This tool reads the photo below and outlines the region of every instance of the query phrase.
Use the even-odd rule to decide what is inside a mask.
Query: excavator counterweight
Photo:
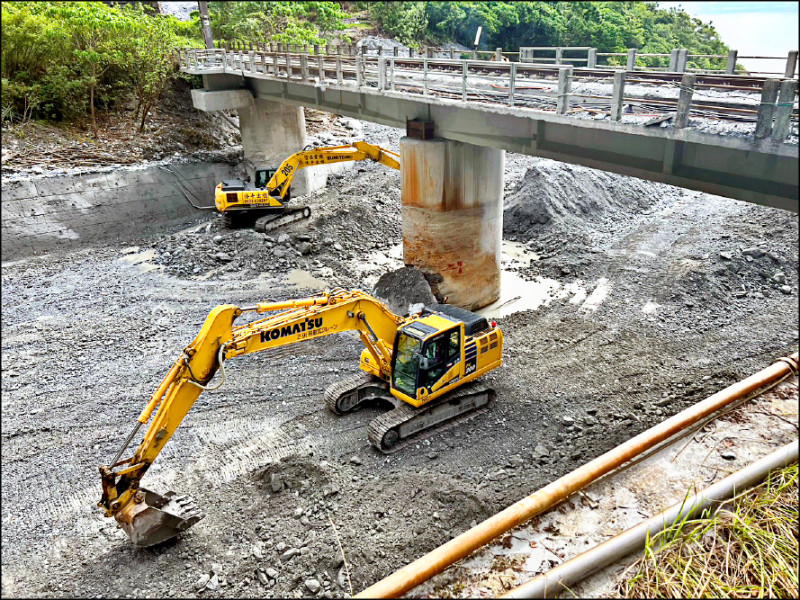
[[[165,541],[194,525],[203,515],[189,498],[170,492],[162,495],[140,487],[139,482],[191,408],[201,391],[219,388],[225,381],[225,362],[231,358],[352,330],[358,332],[365,347],[360,358],[361,374],[330,386],[323,395],[326,405],[335,415],[347,414],[375,400],[394,407],[369,424],[369,440],[377,450],[386,453],[400,450],[413,438],[459,422],[491,407],[496,392],[474,380],[502,364],[502,333],[495,323],[468,311],[443,304],[428,305],[421,313],[406,318],[392,313],[382,302],[360,291],[336,290],[305,299],[258,303],[252,307],[219,306],[212,310],[194,341],[186,347],[157,388],[137,420],[137,424],[110,465],[99,466],[103,493],[99,506],[108,517],[114,517],[136,545],[147,546]],[[119,460],[142,426],[148,425],[141,442],[130,458]],[[270,313],[267,317],[236,327],[234,322],[243,312]],[[220,382],[210,385],[219,370]]]

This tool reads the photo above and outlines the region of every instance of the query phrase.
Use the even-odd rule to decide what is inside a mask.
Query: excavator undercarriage
[[[333,413],[340,415],[355,411],[371,403],[391,405],[392,409],[371,421],[368,427],[368,438],[372,446],[386,454],[397,452],[413,441],[427,437],[433,433],[433,429],[439,432],[480,415],[493,404],[496,395],[493,389],[474,383],[463,386],[419,408],[415,408],[391,396],[388,383],[368,374],[361,373],[351,378],[334,383],[324,393],[325,404]]]

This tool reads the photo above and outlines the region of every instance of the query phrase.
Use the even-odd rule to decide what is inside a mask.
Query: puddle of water
[[[294,269],[289,272],[285,280],[289,284],[298,287],[320,290],[329,287],[327,282],[321,279],[317,279],[310,272],[300,269]]]
[[[385,267],[389,267],[392,269],[398,269],[403,267],[402,256],[402,244],[398,244],[392,247],[388,252],[374,250],[364,258],[356,261],[353,266],[361,273],[380,270]]]
[[[580,310],[593,311],[607,298],[613,286],[604,278],[600,278],[597,282],[595,289],[589,294],[583,281],[577,280],[567,284],[563,284],[556,280],[537,276],[533,281],[527,281],[515,273],[507,271],[501,271],[501,294],[499,299],[494,303],[474,312],[488,318],[497,318],[525,310],[535,310],[542,306],[547,306],[554,300],[560,300],[567,299],[569,303],[580,306]]]
[[[501,261],[504,266],[508,264],[516,262],[523,266],[529,266],[531,262],[539,260],[540,256],[529,250],[525,244],[518,242],[503,240],[501,250],[502,254]]]
[[[501,291],[500,298],[495,302],[475,312],[488,318],[499,318],[515,312],[526,310],[534,310],[543,305],[548,305],[553,299],[557,297],[557,293],[562,286],[558,281],[546,278],[538,277],[531,281],[527,281],[515,273],[507,271],[501,271]]]
[[[141,252],[134,251],[134,252],[123,256],[119,258],[120,261],[125,262],[131,264],[138,264],[144,262],[149,261],[155,258],[156,254],[154,249],[151,249]],[[138,247],[131,247],[137,249],[138,251]]]
[[[154,249],[150,249],[142,252],[137,252],[139,248],[134,246],[124,250],[133,250],[133,253],[125,255],[119,258],[120,261],[136,267],[136,269],[140,272],[146,273],[152,271],[164,271],[164,266],[149,262],[156,257],[156,253]]]

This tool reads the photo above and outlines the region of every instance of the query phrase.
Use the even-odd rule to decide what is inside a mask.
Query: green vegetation
[[[344,19],[349,16],[338,3],[329,1],[287,2],[236,2],[218,1],[209,3],[209,10],[214,38],[227,41],[250,42],[274,42],[300,44],[322,44],[331,39],[332,35],[345,28]]]
[[[690,54],[726,54],[728,49],[713,28],[677,9],[659,10],[653,2],[434,2],[420,1],[398,2],[246,2],[208,2],[214,39],[244,43],[271,41],[298,44],[322,44],[335,40],[350,42],[344,34],[346,18],[355,15],[373,20],[389,35],[412,47],[450,42],[471,46],[478,26],[483,27],[482,49],[501,47],[506,51],[517,51],[520,46],[595,46],[599,52],[622,52],[633,46],[643,53],[668,53],[675,47],[689,48]],[[97,136],[96,110],[111,110],[133,99],[135,106],[134,120],[142,131],[149,113],[163,91],[179,74],[173,55],[174,47],[203,46],[197,12],[190,22],[181,22],[171,16],[161,16],[139,2],[121,8],[100,2],[2,2],[2,121],[27,121],[32,118],[76,122],[88,117]],[[722,68],[726,59],[696,59],[687,66],[697,68]],[[666,66],[668,58],[638,57],[640,66]],[[626,57],[611,57],[610,64],[622,64]],[[359,22],[354,28],[369,26]]]
[[[664,530],[648,541],[644,556],[628,568],[628,575],[618,589],[620,596],[631,598],[798,598],[798,464],[773,472],[764,484],[737,497],[729,510],[718,510],[714,516],[681,521]]]
[[[55,120],[78,120],[88,114],[97,137],[95,108],[111,108],[133,97],[136,103],[136,116],[142,130],[149,111],[163,90],[178,73],[172,57],[173,48],[183,46],[200,46],[199,29],[169,16],[147,16],[141,5],[112,8],[100,2],[2,2],[2,121],[41,118]]]
[[[422,43],[436,43],[452,41],[471,47],[478,27],[482,26],[481,48],[493,49],[500,46],[506,51],[518,51],[520,46],[595,46],[599,52],[624,52],[629,48],[637,48],[640,53],[669,54],[673,48],[687,48],[690,54],[726,54],[728,49],[712,26],[690,16],[681,10],[658,10],[656,2],[609,2],[605,1],[519,2],[488,1],[484,2],[369,2],[369,10],[384,32],[409,45],[417,47]],[[694,68],[724,68],[725,59],[696,59],[687,66]],[[668,57],[649,57],[636,60],[642,66],[667,66]],[[625,57],[612,57],[608,64],[624,64]]]

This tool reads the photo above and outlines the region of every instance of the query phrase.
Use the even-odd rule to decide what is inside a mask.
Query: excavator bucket
[[[179,496],[171,491],[162,496],[152,491],[140,488],[136,495],[136,499],[116,515],[117,520],[136,546],[147,547],[160,543],[173,537],[186,530],[202,519],[206,515],[199,511],[193,500],[186,496]]]

